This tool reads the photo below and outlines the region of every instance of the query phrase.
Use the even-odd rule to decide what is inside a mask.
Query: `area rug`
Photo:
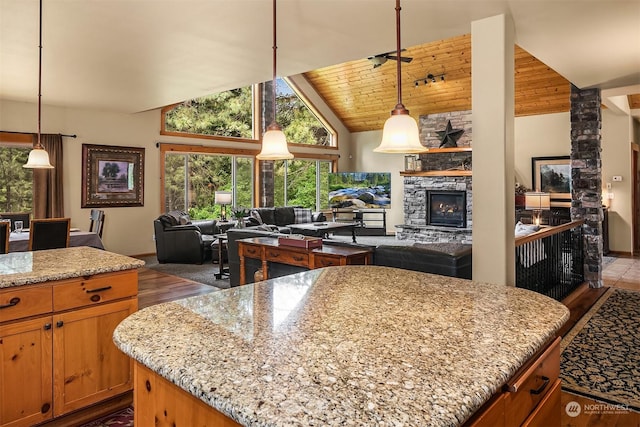
[[[122,410],[86,424],[79,426],[82,427],[134,427],[134,410],[131,406]]]
[[[230,287],[230,282],[228,278],[224,278],[219,280],[215,276],[218,271],[218,265],[206,261],[202,264],[188,264],[168,263],[160,264],[155,256],[148,256],[139,258],[145,262],[145,267],[160,272],[180,277],[185,279],[212,286],[221,289],[226,289]]]
[[[640,411],[640,292],[611,288],[604,294],[564,338],[561,345],[561,370],[562,388],[569,392],[609,403],[624,405],[631,410]]]

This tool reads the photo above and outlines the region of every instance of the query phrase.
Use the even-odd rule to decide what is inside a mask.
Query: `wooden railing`
[[[558,226],[545,228],[535,233],[515,239],[516,287],[522,288],[538,292],[560,301],[584,282],[583,227],[583,219]]]

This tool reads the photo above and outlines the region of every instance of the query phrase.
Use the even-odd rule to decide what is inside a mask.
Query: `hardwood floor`
[[[608,413],[602,406],[597,406],[600,402],[567,393],[562,391],[562,427],[640,427],[640,414],[629,411],[618,411],[619,413]],[[200,295],[217,291],[209,286],[145,268],[141,268],[139,274],[139,307],[143,308],[151,305],[191,296]],[[616,287],[640,291],[640,258],[618,258],[603,269],[603,282],[606,287]],[[606,288],[595,289],[589,288],[585,285],[571,295],[563,302],[571,311],[570,319],[560,332],[563,336],[582,317],[604,292]],[[576,417],[570,417],[566,412],[564,407],[571,402],[575,402],[582,408],[586,408]]]
[[[153,305],[174,300],[192,296],[201,295],[219,290],[211,286],[192,281],[175,276],[159,272],[146,268],[141,268],[139,271],[138,301],[140,309]]]

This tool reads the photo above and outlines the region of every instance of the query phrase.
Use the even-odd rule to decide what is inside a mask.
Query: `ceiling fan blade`
[[[407,63],[411,62],[413,58],[407,57],[400,57],[400,60],[403,62]],[[392,60],[397,60],[397,56],[389,55],[386,56],[386,58]]]

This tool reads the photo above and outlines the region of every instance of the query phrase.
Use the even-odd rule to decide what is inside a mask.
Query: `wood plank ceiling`
[[[402,88],[403,102],[414,118],[427,114],[471,109],[471,35],[464,35],[458,37],[409,48],[402,52],[402,56],[414,58],[410,63],[402,63]],[[396,62],[391,60],[376,68],[366,58],[316,70],[303,74],[351,132],[381,130],[397,101]],[[535,115],[570,111],[570,83],[564,78],[521,48],[515,46],[515,116]],[[423,84],[428,73],[437,76],[445,73],[445,82],[437,79],[435,83]]]

